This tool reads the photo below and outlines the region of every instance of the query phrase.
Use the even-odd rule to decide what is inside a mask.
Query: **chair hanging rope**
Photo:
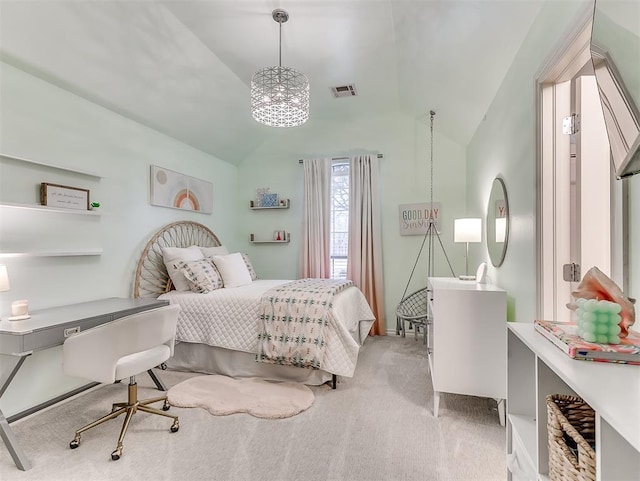
[[[436,221],[433,214],[433,203],[434,155],[433,128],[435,111],[430,110],[430,193],[429,224],[423,239],[408,280],[403,292],[402,298],[396,310],[397,322],[396,333],[405,336],[405,328],[404,323],[409,321],[410,327],[416,327],[414,333],[417,337],[417,329],[422,326],[425,331],[425,343],[426,341],[426,326],[428,318],[426,287],[420,289],[407,296],[407,292],[424,248],[425,243],[429,238],[428,249],[427,272],[427,277],[433,277],[435,269],[434,246],[434,238],[437,238],[443,252],[449,268],[453,277],[456,277],[436,226]]]

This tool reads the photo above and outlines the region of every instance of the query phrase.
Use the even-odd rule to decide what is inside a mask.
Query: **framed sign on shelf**
[[[41,204],[45,206],[60,208],[65,208],[79,210],[89,210],[90,206],[89,196],[90,192],[88,189],[79,188],[42,182],[40,191],[41,199]]]

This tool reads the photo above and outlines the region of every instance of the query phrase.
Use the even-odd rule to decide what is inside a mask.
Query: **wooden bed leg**
[[[332,374],[332,388],[334,391],[337,387],[337,376],[334,374]]]

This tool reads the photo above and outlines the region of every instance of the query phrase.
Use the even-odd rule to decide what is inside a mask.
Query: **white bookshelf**
[[[548,480],[549,456],[547,445],[547,426],[546,396],[552,394],[578,395],[593,408],[596,414],[596,432],[597,480],[627,481],[639,479],[640,467],[640,366],[575,360],[569,357],[535,330],[532,323],[508,323],[507,406],[507,452],[512,455],[518,438],[521,442],[522,450],[516,454],[535,467],[537,480]]]

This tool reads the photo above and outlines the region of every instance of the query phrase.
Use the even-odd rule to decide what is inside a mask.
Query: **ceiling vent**
[[[354,84],[347,84],[349,85],[338,86],[330,88],[332,93],[335,98],[348,97],[356,96],[357,92]]]

